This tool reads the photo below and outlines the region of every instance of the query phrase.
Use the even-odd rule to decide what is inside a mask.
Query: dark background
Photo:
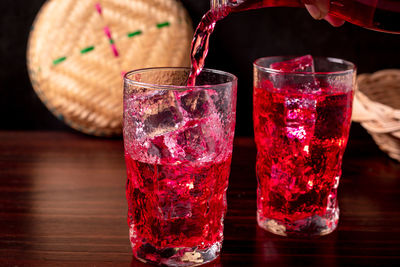
[[[252,62],[259,57],[277,55],[298,55],[311,54],[315,56],[329,56],[341,58],[354,62],[358,67],[358,73],[372,72],[387,68],[400,68],[400,35],[387,34],[370,31],[347,23],[343,27],[335,28],[324,21],[317,21],[312,19],[305,9],[297,8],[269,8],[230,15],[218,24],[210,42],[210,51],[206,63],[206,67],[219,69],[233,73],[239,77],[238,98],[237,123],[236,135],[241,136],[252,136]],[[0,0],[0,15],[0,129],[25,130],[60,130],[73,131],[49,112],[36,95],[31,86],[26,68],[26,49],[29,30],[38,11],[45,0]],[[194,27],[209,7],[209,0],[181,0],[191,15]],[[364,134],[360,127],[354,126],[352,132]]]

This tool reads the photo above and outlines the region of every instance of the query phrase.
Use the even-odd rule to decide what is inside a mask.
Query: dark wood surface
[[[147,266],[132,258],[128,238],[128,229],[126,221],[125,180],[126,179],[122,140],[110,140],[91,137],[76,133],[52,132],[18,132],[0,131],[0,266]],[[389,158],[377,148],[370,138],[359,139],[351,138],[344,158],[343,173],[339,188],[340,222],[337,230],[328,236],[309,240],[283,238],[265,232],[256,225],[256,182],[254,169],[256,149],[251,138],[237,138],[235,142],[228,197],[228,211],[225,223],[225,239],[221,257],[209,266],[400,266],[400,164]]]

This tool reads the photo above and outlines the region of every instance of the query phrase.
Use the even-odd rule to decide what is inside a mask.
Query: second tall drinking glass
[[[301,58],[269,57],[256,60],[254,64],[254,121],[255,139],[257,146],[257,158],[256,171],[258,180],[257,209],[258,224],[263,228],[276,234],[287,236],[311,236],[328,234],[336,228],[339,216],[337,197],[337,190],[341,173],[342,157],[347,143],[351,119],[353,92],[355,81],[355,67],[352,63],[332,58],[314,58],[315,66],[310,55]]]

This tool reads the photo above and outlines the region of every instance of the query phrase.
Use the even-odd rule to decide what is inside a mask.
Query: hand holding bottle
[[[317,19],[324,19],[332,25],[337,27],[342,25],[346,21],[359,26],[369,29],[383,32],[400,34],[400,0],[210,0],[211,4],[211,9],[218,9],[221,18],[226,16],[232,12],[238,12],[266,7],[306,7],[311,16]]]
[[[313,18],[319,20],[323,19],[325,20],[333,26],[337,27],[343,25],[345,21],[337,18],[328,14],[330,7],[330,0],[303,0],[304,3],[306,8],[310,14]]]

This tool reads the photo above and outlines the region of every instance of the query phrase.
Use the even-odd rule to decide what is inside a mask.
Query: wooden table
[[[126,221],[125,181],[126,177],[123,155],[123,142],[118,139],[110,140],[91,137],[76,133],[54,132],[18,132],[0,131],[0,266],[147,266],[132,258],[128,238],[128,229]],[[338,230],[327,236],[311,240],[282,238],[263,231],[256,225],[256,181],[254,169],[256,149],[251,138],[236,138],[228,196],[228,212],[225,222],[225,238],[222,255],[217,261],[207,266],[400,266],[400,164],[389,158],[377,148],[370,138],[351,139],[344,159],[343,173],[339,189],[339,197],[341,212]]]

